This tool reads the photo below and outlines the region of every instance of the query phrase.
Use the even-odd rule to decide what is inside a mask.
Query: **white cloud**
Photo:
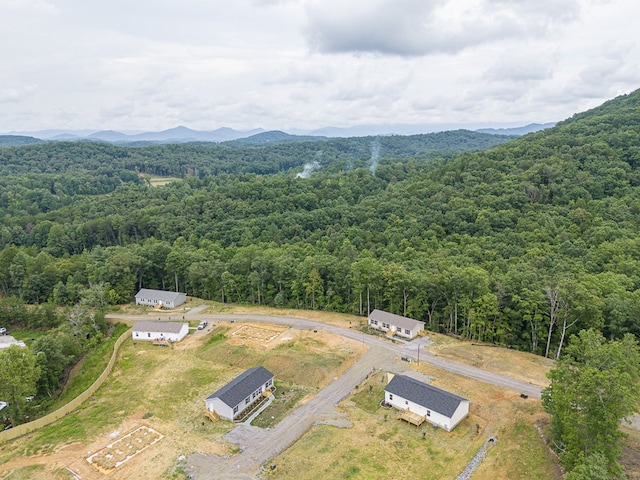
[[[640,17],[640,3],[629,0],[216,0],[90,2],[79,0],[0,0],[3,27],[0,31],[0,63],[11,67],[0,69],[0,132],[19,129],[78,128],[153,130],[184,124],[193,128],[319,128],[327,125],[437,123],[450,124],[501,123],[521,124],[559,120],[620,93],[640,87],[640,51],[638,47],[636,19]]]

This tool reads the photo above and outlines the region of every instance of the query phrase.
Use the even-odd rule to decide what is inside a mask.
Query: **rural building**
[[[375,309],[369,314],[368,323],[370,327],[386,332],[391,335],[395,335],[409,339],[415,338],[419,333],[424,331],[424,322],[415,320],[410,318]]]
[[[463,398],[420,381],[404,375],[395,375],[385,388],[385,402],[401,411],[400,417],[418,425],[425,420],[448,431],[450,431],[469,414],[469,400]],[[406,412],[406,419],[401,415]],[[417,415],[419,423],[415,421]]]
[[[208,411],[217,413],[219,417],[229,420],[233,420],[239,417],[244,410],[251,406],[263,397],[267,390],[272,391],[274,383],[274,375],[262,366],[258,366],[249,369],[206,398],[205,403]]]
[[[134,341],[152,341],[165,340],[171,342],[178,342],[185,338],[189,331],[188,323],[153,321],[141,321],[136,322],[132,330],[132,337]]]
[[[26,344],[22,341],[20,340],[16,340],[13,336],[9,335],[1,335],[0,338],[0,350],[5,348],[9,348],[10,346],[14,345],[18,346],[22,348],[26,348]]]
[[[186,302],[186,294],[178,292],[168,292],[159,290],[147,289],[143,288],[137,293],[135,297],[137,305],[145,305],[157,307],[158,306],[164,308],[175,308]]]

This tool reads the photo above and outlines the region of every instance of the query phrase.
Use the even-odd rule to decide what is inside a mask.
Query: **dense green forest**
[[[462,131],[422,136],[339,139],[278,144],[170,145],[128,148],[99,143],[47,143],[0,149],[0,209],[0,293],[27,303],[77,304],[88,289],[101,290],[110,304],[130,301],[139,287],[177,289],[205,299],[360,313],[378,308],[424,320],[430,329],[552,356],[559,355],[568,334],[590,326],[615,339],[629,332],[640,336],[640,216],[640,91],[573,117],[548,130],[513,139]],[[151,188],[139,173],[175,176],[184,180]],[[310,178],[298,178],[306,164]]]

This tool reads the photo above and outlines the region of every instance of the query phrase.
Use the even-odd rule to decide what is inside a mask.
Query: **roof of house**
[[[230,407],[234,407],[251,394],[263,385],[270,379],[275,376],[262,366],[257,366],[249,369],[244,372],[208,397],[207,400],[217,398],[221,400]]]
[[[173,333],[175,334],[180,333],[185,323],[172,322],[156,321],[139,321],[134,324],[133,331],[151,332],[158,333]]]
[[[406,317],[383,311],[376,309],[369,314],[369,318],[375,320],[393,325],[401,328],[412,329],[417,325],[422,324],[423,322]]]
[[[184,293],[176,292],[169,292],[160,290],[148,289],[143,288],[134,296],[137,298],[141,298],[153,300],[158,300],[164,302],[172,302],[176,300],[180,295],[185,295]]]
[[[448,417],[452,417],[461,402],[469,401],[464,398],[404,375],[395,375],[385,388],[385,391],[391,393]]]

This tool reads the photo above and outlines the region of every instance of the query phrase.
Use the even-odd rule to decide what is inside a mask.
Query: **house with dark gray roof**
[[[468,415],[470,401],[459,396],[404,375],[394,375],[385,388],[385,402],[399,410],[406,411],[424,418],[423,419],[446,430],[450,431]]]
[[[267,390],[272,391],[274,384],[274,375],[262,366],[257,366],[247,370],[205,399],[206,408],[208,411],[217,413],[219,417],[229,420],[233,420],[240,417],[243,411],[257,403],[265,394]]]
[[[189,331],[189,325],[187,323],[156,321],[137,321],[132,329],[132,337],[134,341],[161,341],[178,342],[185,338]]]
[[[186,302],[186,294],[179,292],[170,292],[143,288],[135,295],[136,305],[145,305],[166,308],[175,308]]]
[[[385,332],[389,335],[393,336],[395,335],[409,339],[413,339],[424,330],[424,322],[376,309],[368,315],[368,325],[373,328]]]

